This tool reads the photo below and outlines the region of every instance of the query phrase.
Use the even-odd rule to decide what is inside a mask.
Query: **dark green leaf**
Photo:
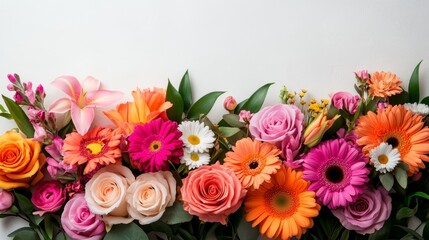
[[[410,102],[410,95],[407,91],[403,90],[400,94],[392,95],[394,96],[389,97],[389,104],[393,105],[397,105],[406,103]]]
[[[386,174],[381,174],[380,173],[379,178],[384,188],[388,191],[391,191],[389,190],[393,187],[394,181],[394,180],[393,176],[389,173],[384,173]]]
[[[223,120],[224,120],[232,127],[236,127],[241,128],[245,126],[243,122],[240,122],[240,117],[236,114],[227,114],[223,115]]]
[[[413,230],[403,226],[399,225],[395,225],[393,226],[399,228],[412,235],[419,240],[424,240],[424,238],[418,234],[418,233]]]
[[[184,229],[179,227],[178,230],[179,233],[184,239],[189,240],[197,240],[197,238],[190,233]]]
[[[183,203],[177,201],[175,202],[174,202],[173,206],[166,208],[166,210],[160,220],[165,223],[171,225],[187,222],[191,221],[193,217],[193,216],[183,209]]]
[[[5,108],[1,103],[0,105],[0,112],[5,113],[7,112]]]
[[[183,100],[184,106],[184,110],[185,112],[188,111],[193,102],[192,94],[192,90],[188,73],[188,71],[187,70],[181,80],[179,87],[179,92]]]
[[[166,101],[170,101],[173,105],[171,108],[167,109],[167,115],[170,120],[175,121],[179,123],[181,122],[183,113],[184,111],[184,103],[182,98],[180,94],[174,87],[171,83],[169,80],[166,92]]]
[[[350,231],[346,229],[347,230],[344,230],[341,236],[340,240],[348,240],[349,239],[349,235]]]
[[[426,221],[425,226],[423,230],[423,238],[425,239],[429,239],[429,221]]]
[[[146,234],[138,225],[132,222],[133,223],[127,224],[121,224],[113,225],[111,230],[105,235],[104,239],[107,240],[135,240],[133,239],[149,240],[148,236]]]
[[[34,129],[27,116],[20,106],[11,99],[3,95],[2,96],[4,101],[8,109],[10,114],[14,120],[18,127],[26,136],[26,137],[31,138],[34,136]]]
[[[408,91],[410,95],[410,102],[413,103],[418,103],[419,101],[419,71],[420,65],[422,62],[421,60],[416,66],[411,76],[408,87]]]
[[[63,138],[65,138],[67,134],[71,133],[74,129],[74,126],[73,121],[70,120],[66,125],[67,126],[65,126],[61,129],[60,130],[58,133],[59,136]]]
[[[240,239],[257,239],[259,235],[259,231],[258,228],[252,228],[252,224],[244,219],[244,217],[242,217],[237,229],[237,233]]]
[[[273,83],[268,83],[261,87],[252,94],[249,98],[243,105],[239,110],[238,112],[242,110],[247,110],[253,113],[255,113],[259,111],[263,104],[269,88]]]
[[[407,207],[402,207],[404,208],[399,209],[396,215],[396,219],[399,220],[406,218],[408,218],[414,216],[418,209],[417,205],[414,209],[411,209]]]
[[[154,230],[152,231],[161,232],[167,234],[167,236],[172,236],[174,235],[172,230],[170,226],[167,224],[163,222],[159,221],[156,222],[152,223],[151,222],[150,227]]]
[[[240,133],[240,129],[239,128],[229,127],[219,127],[219,132],[220,136],[225,137],[227,138],[232,136],[238,133],[239,131]]]
[[[187,115],[188,118],[192,120],[198,120],[201,114],[207,115],[220,95],[221,95],[225,92],[220,91],[216,91],[207,94],[198,100],[191,106]]]
[[[354,88],[359,95],[362,95],[362,89],[361,89],[355,84],[354,83]]]
[[[8,210],[14,213],[19,213],[19,209],[14,205]]]
[[[419,197],[429,200],[429,195],[423,192],[419,192],[421,191],[417,192],[416,192],[412,194],[407,197],[407,201],[406,202],[407,206],[409,206],[413,197]]]
[[[35,224],[35,225],[39,226],[42,221],[43,221],[43,217],[42,217],[38,215],[34,215],[30,214],[32,215],[28,215],[29,220]]]
[[[428,105],[429,105],[429,96],[428,96],[424,98],[423,98],[421,102],[422,103]]]
[[[60,232],[56,235],[55,240],[74,240],[64,232]]]
[[[244,104],[246,103],[248,99],[246,99],[237,104],[237,106],[234,111],[235,114],[239,114],[242,109]]]
[[[27,240],[40,239],[36,231],[29,227],[24,227],[19,229],[18,229],[8,235],[8,237],[12,237],[13,239],[14,240]]]
[[[12,118],[11,114],[2,112],[1,114],[0,112],[0,116],[7,119],[11,120]]]
[[[368,240],[383,240],[388,239],[389,233],[390,235],[392,225],[392,221],[390,219],[386,221],[381,229],[375,232],[369,236]]]
[[[383,98],[375,97],[367,103],[366,107],[366,111],[371,111],[375,112],[376,111],[378,102]]]
[[[16,200],[17,198],[19,208],[21,211],[22,212],[26,214],[31,214],[31,216],[34,209],[33,205],[29,199],[25,196],[16,192],[14,193]]]
[[[46,233],[51,240],[53,236],[54,226],[51,220],[51,216],[48,214],[47,213],[44,217],[44,228]]]

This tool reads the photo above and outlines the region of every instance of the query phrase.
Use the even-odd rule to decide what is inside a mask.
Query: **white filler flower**
[[[428,115],[429,113],[429,106],[425,104],[419,103],[407,103],[403,105],[407,110],[411,110],[413,113],[421,115],[424,117]]]
[[[377,171],[382,173],[391,172],[401,160],[401,157],[397,149],[393,149],[391,145],[383,142],[378,146],[370,151],[370,161],[373,163],[376,170]]]
[[[182,157],[180,162],[185,164],[190,170],[198,168],[203,165],[205,165],[209,164],[210,160],[210,155],[207,153],[190,152],[184,151],[184,156]]]
[[[207,151],[214,146],[213,142],[215,141],[215,136],[213,132],[206,126],[198,121],[184,121],[178,126],[178,130],[182,132],[182,137],[180,138],[184,143],[185,147],[185,151],[190,152],[197,152],[202,153]]]

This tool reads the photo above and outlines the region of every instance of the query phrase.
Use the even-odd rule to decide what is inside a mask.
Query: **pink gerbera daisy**
[[[332,209],[342,206],[346,206],[349,203],[354,201],[364,189],[365,183],[369,181],[368,176],[369,171],[365,166],[369,161],[360,150],[352,146],[342,139],[336,139],[324,142],[312,149],[306,156],[304,160],[303,169],[304,179],[310,181],[309,191],[315,191],[319,202],[320,203],[327,206]]]
[[[168,161],[178,164],[182,155],[183,157],[183,142],[179,139],[182,134],[178,129],[177,123],[172,121],[165,121],[161,119],[158,119],[142,125],[138,125],[128,139],[129,141],[129,152],[135,166],[140,170],[147,172],[152,172],[168,170],[169,169],[169,165]]]

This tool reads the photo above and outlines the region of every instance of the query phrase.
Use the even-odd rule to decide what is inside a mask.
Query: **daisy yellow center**
[[[93,142],[89,144],[86,145],[86,149],[89,151],[90,151],[91,154],[95,155],[99,154],[102,150],[104,146],[104,143],[100,141],[96,141],[98,142]]]
[[[199,159],[199,155],[195,153],[191,153],[190,155],[190,159],[193,161],[198,161]]]
[[[160,150],[161,146],[161,142],[159,141],[153,141],[150,145],[150,147],[149,145],[150,150],[155,152]]]
[[[188,140],[190,144],[194,145],[198,145],[200,142],[200,138],[197,136],[193,134],[191,134],[190,136],[189,134]]]
[[[378,160],[381,164],[385,164],[388,163],[389,159],[388,158],[385,154],[381,154],[383,155],[378,156]]]

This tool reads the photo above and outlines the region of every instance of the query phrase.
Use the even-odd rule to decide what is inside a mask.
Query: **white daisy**
[[[424,117],[428,115],[429,113],[429,106],[425,104],[421,103],[407,103],[403,105],[407,110],[411,110],[413,113],[421,115]]]
[[[210,155],[207,153],[190,152],[184,151],[184,156],[182,157],[180,162],[185,164],[190,170],[192,169],[199,168],[200,166],[209,164],[210,160]]]
[[[401,158],[400,154],[396,148],[392,149],[393,147],[389,144],[383,142],[378,146],[370,151],[370,161],[373,163],[376,170],[377,171],[381,173],[391,172],[401,160]]]
[[[183,141],[187,151],[190,152],[198,152],[202,153],[207,151],[214,146],[213,142],[215,141],[215,134],[210,130],[208,126],[206,126],[198,121],[184,121],[178,126],[178,130],[182,132],[181,140]]]

